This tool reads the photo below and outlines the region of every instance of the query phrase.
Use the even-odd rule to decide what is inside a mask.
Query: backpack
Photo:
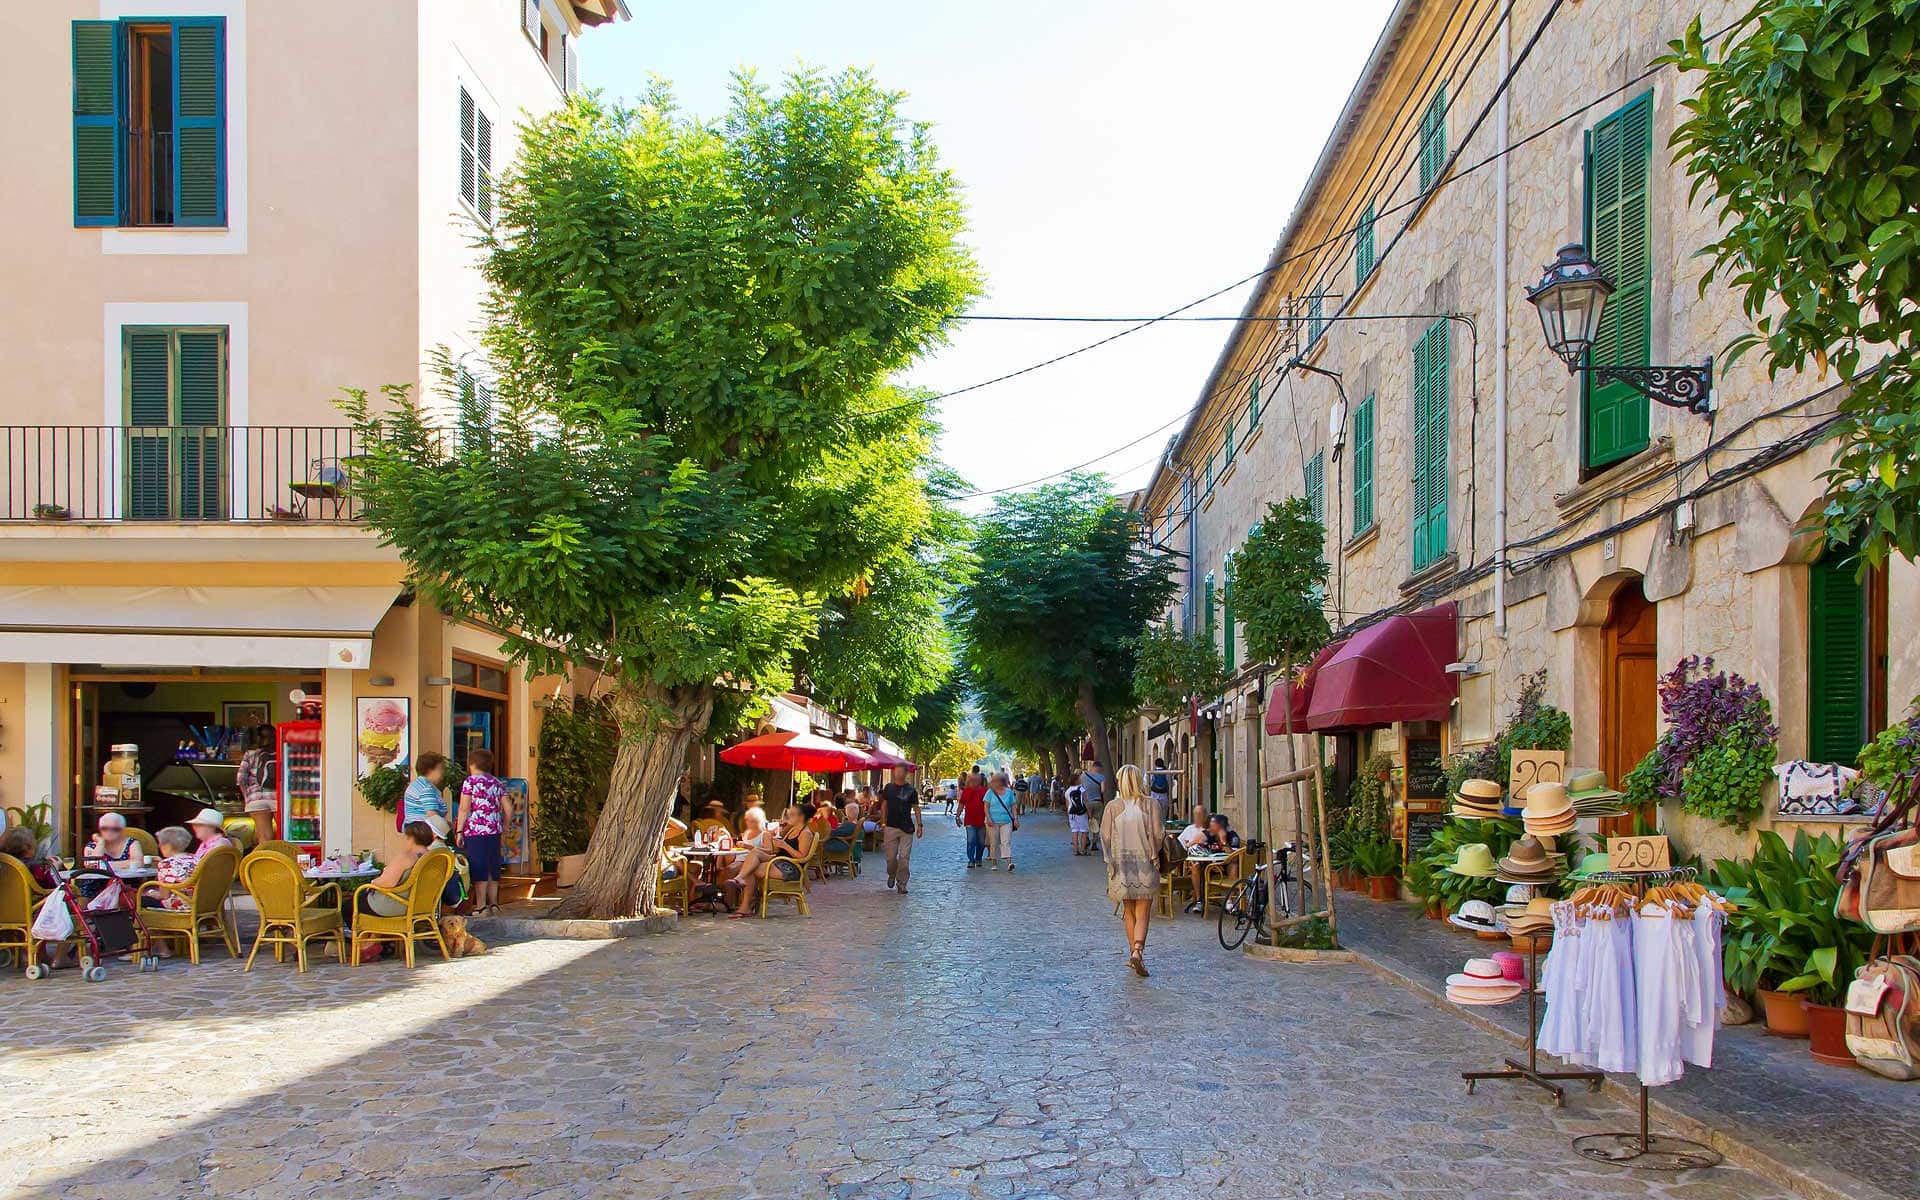
[[[1845,1000],[1846,1044],[1860,1066],[1893,1080],[1910,1081],[1920,1077],[1920,959],[1910,955],[1889,955],[1875,958],[1859,968]]]
[[[1077,789],[1073,792],[1068,809],[1069,816],[1085,816],[1088,812],[1084,799],[1084,792]]]

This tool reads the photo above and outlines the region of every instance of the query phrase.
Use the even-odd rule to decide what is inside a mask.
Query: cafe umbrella
[[[729,764],[769,770],[802,771],[822,773],[864,769],[877,765],[869,755],[857,749],[813,734],[778,731],[749,739],[720,751],[719,758]]]

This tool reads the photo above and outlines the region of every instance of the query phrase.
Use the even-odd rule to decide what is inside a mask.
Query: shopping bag
[[[122,882],[117,878],[112,880],[94,897],[85,905],[88,912],[115,910],[125,905]]]
[[[64,896],[57,891],[44,901],[31,927],[32,936],[39,941],[56,942],[71,939],[74,930],[73,917],[66,904]]]

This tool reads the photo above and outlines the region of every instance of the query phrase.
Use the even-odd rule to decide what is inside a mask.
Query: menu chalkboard
[[[1410,735],[1405,738],[1406,796],[1407,801],[1430,800],[1445,800],[1447,793],[1442,738],[1438,735]]]
[[[1447,813],[1432,813],[1410,812],[1406,814],[1407,830],[1407,856],[1409,861],[1423,853],[1439,830],[1449,821]]]

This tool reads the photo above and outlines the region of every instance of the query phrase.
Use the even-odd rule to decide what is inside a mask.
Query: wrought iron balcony
[[[317,426],[0,426],[0,522],[354,522],[359,518],[350,478],[359,443],[352,428]]]

